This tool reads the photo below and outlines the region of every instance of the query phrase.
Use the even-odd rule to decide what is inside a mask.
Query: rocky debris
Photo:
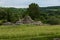
[[[42,25],[44,24],[40,21],[36,21],[32,23],[35,25]]]
[[[7,22],[3,23],[3,25],[12,25],[12,23],[10,22]]]
[[[23,24],[22,21],[23,20],[20,20],[15,23],[17,25]]]

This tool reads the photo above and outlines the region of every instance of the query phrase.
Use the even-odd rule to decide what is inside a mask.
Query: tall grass
[[[56,25],[50,26],[51,25],[47,26],[41,26],[29,25],[11,25],[5,26],[7,25],[3,25],[1,26],[0,27],[0,40],[53,40],[53,38],[57,37],[55,38],[59,38],[60,36],[60,25]]]

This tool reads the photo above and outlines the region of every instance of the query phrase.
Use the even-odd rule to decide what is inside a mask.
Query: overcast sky
[[[37,3],[38,5],[42,7],[51,6],[60,6],[60,0],[0,0],[0,7],[22,7],[23,8],[28,7],[29,4],[33,3]]]

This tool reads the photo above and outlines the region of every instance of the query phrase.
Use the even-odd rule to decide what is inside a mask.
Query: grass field
[[[41,26],[29,25],[9,25],[11,26],[7,25],[9,26],[0,26],[0,40],[53,40],[53,38],[59,38],[60,36],[60,25],[56,25],[50,26],[51,25],[47,26]]]

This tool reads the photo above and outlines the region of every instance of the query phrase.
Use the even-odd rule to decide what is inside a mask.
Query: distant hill
[[[50,6],[48,7],[41,7],[41,9],[60,9],[60,6]]]
[[[51,6],[49,7],[40,7],[40,10],[44,12],[53,11],[60,11],[60,6]]]

